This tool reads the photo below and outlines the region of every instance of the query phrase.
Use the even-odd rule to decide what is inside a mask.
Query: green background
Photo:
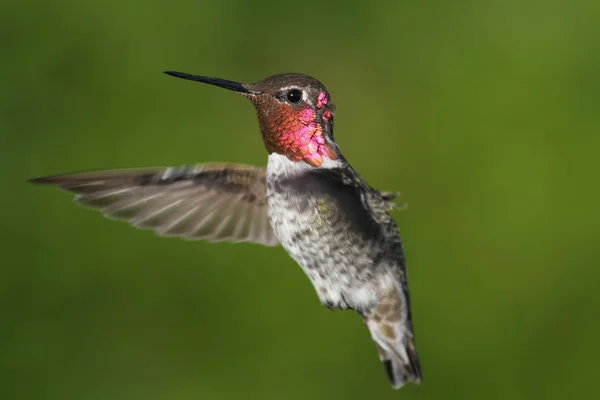
[[[219,1],[85,2],[72,0],[5,2],[0,13],[0,132],[2,196],[0,291],[0,399],[534,399],[598,398],[600,365],[600,225],[598,208],[600,172],[600,1],[509,0],[361,2],[335,1]],[[423,368],[424,384],[391,391],[367,331],[353,312],[330,312],[320,305],[308,280],[282,249],[246,244],[212,244],[160,238],[71,205],[68,194],[24,182],[27,178],[59,172],[226,161],[264,165],[266,158],[251,105],[230,92],[164,76],[167,69],[251,82],[278,72],[304,72],[323,80],[337,105],[335,138],[352,165],[376,188],[401,191],[409,208],[394,214],[400,225],[407,255],[417,341]]]

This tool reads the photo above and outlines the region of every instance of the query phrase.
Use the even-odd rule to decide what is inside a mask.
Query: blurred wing
[[[384,209],[387,211],[397,210],[405,208],[407,204],[396,202],[396,201],[400,196],[400,192],[391,192],[379,191],[379,196],[384,203]]]
[[[30,180],[35,183],[53,184],[76,194],[75,202],[81,205],[100,210],[106,217],[128,221],[137,228],[152,229],[162,236],[178,236],[194,240],[204,239],[210,241],[253,242],[275,247],[279,243],[268,221],[266,197],[266,169],[260,167],[226,164],[203,164],[203,165],[137,170],[116,170],[44,177]]]

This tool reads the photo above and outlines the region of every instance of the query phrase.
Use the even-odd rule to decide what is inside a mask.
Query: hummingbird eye
[[[291,89],[286,93],[286,97],[289,102],[292,103],[299,103],[302,98],[302,92],[298,89]]]

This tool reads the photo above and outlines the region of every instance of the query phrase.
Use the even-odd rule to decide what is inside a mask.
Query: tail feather
[[[367,319],[366,323],[376,344],[379,354],[379,356],[391,385],[394,389],[398,389],[408,382],[413,382],[419,384],[421,381],[421,371],[419,359],[411,332],[407,332],[398,324],[394,327],[381,322],[377,322],[372,319]]]
[[[405,383],[412,382],[419,384],[421,380],[421,370],[420,363],[414,340],[409,305],[408,292],[396,281],[379,299],[377,306],[368,312],[362,314],[364,320],[378,349],[380,358],[391,384],[394,389],[400,389]]]

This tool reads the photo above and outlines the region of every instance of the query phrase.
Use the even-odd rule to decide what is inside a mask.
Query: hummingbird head
[[[334,160],[341,156],[333,139],[333,114],[336,108],[331,102],[330,96],[323,84],[314,78],[302,74],[288,73],[274,75],[256,83],[245,84],[221,79],[168,71],[166,73],[173,76],[214,85],[238,92],[251,101],[256,109],[264,143],[268,152],[284,155],[294,162],[303,161],[317,168],[323,163],[323,156]]]

